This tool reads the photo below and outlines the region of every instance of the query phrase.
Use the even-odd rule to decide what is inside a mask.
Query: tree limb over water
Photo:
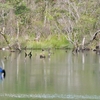
[[[97,40],[97,35],[99,34],[100,30],[99,30],[94,33],[92,38],[89,42],[84,44],[85,46],[91,43],[95,40]]]
[[[4,31],[5,31],[5,27],[4,26],[1,32],[0,30],[0,33],[3,37],[4,39],[7,44],[9,50],[13,50],[12,49],[16,50],[21,51],[20,45],[18,41],[16,42],[11,46],[8,40]]]
[[[89,40],[86,44],[85,41],[86,40],[85,35],[83,38],[81,43],[79,43],[77,38],[74,39],[74,42],[68,34],[68,38],[69,42],[73,44],[74,45],[73,49],[73,53],[74,51],[77,52],[85,50],[89,50],[91,49],[86,47],[91,44],[93,42],[94,42],[95,39],[100,46],[99,41],[100,43],[100,41],[99,37],[100,39],[99,32],[100,34],[100,30],[97,30],[93,35],[91,40]],[[97,47],[99,45],[94,46]],[[100,48],[100,47],[99,46],[99,48]]]
[[[6,42],[10,50],[11,48],[11,47],[7,38],[4,32],[5,31],[5,27],[4,26],[2,31],[0,31],[1,36],[2,35]]]

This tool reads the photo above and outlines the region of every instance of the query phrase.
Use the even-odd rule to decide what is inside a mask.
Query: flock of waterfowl
[[[42,49],[42,51],[39,56],[41,58],[46,58],[46,57],[50,58],[51,54],[52,54],[50,50],[46,50]],[[27,57],[27,55],[30,59],[32,56],[32,52],[31,51],[28,53],[25,52],[25,57]],[[47,51],[47,54],[45,54],[45,51]]]
[[[42,51],[39,56],[40,58],[40,59],[48,57],[49,59],[52,53],[50,49],[44,50],[43,48]],[[1,66],[0,69],[0,78],[1,80],[5,78],[6,74],[6,72]],[[28,54],[25,49],[25,59],[27,57],[31,58],[32,57],[32,53],[31,50]],[[96,46],[94,50],[91,50],[96,52],[96,54],[100,54],[100,47],[98,46]],[[4,48],[0,49],[4,51],[6,49]],[[46,50],[47,54],[45,56],[45,52]],[[88,49],[84,50],[84,51],[88,51],[86,50]],[[90,49],[87,50],[90,51]],[[78,52],[80,52],[79,50]],[[82,49],[82,51],[83,51],[83,50]],[[66,52],[67,52],[67,51],[66,50]],[[77,52],[76,51],[76,53],[77,53]]]
[[[48,57],[49,59],[51,55],[52,54],[50,50],[49,49],[47,50],[42,49],[42,50],[39,56],[40,58],[40,59]],[[0,68],[0,80],[2,80],[6,77],[6,73],[5,68],[4,70],[1,66]],[[31,58],[32,57],[32,53],[31,50],[28,54],[25,49],[25,59],[27,57]],[[5,49],[6,48],[2,48],[3,52]],[[45,54],[46,51],[47,54]],[[6,59],[6,57],[3,58]],[[12,52],[12,51],[11,50],[11,52]]]

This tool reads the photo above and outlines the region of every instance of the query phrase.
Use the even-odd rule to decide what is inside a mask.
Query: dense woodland
[[[100,0],[0,0],[0,34],[1,32],[0,39],[0,45],[1,47],[18,48],[45,48],[68,48],[73,47],[77,48],[85,45],[92,48],[99,44],[100,18]],[[19,47],[16,47],[16,43],[17,43]]]

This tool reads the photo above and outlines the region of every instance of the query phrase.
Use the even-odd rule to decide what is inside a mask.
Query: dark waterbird
[[[32,55],[31,51],[28,55],[30,58]]]
[[[44,51],[44,49],[42,49],[42,53],[40,54],[40,58],[46,58]]]
[[[31,51],[28,55],[25,51],[25,57],[29,56],[30,59],[32,56],[32,55]]]
[[[0,68],[0,79],[4,79],[6,75],[6,71],[4,69]]]

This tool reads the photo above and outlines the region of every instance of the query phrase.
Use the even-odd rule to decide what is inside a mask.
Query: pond
[[[67,52],[64,50],[53,50],[51,51],[52,53],[50,57],[47,56],[48,52],[46,51],[45,50],[46,56],[45,58],[40,58],[40,55],[41,51],[39,50],[34,50],[32,51],[32,56],[31,58],[27,57],[29,56],[25,57],[25,50],[20,53],[16,52],[2,51],[0,51],[0,66],[4,68],[6,71],[6,76],[4,80],[0,80],[0,98],[3,100],[14,100],[18,99],[31,100],[35,99],[36,100],[45,100],[43,99],[50,100],[63,100],[61,99],[70,100],[75,100],[73,99],[80,100],[99,100],[100,98],[100,55],[98,55],[93,52],[86,52],[82,53],[74,54],[69,49]],[[26,51],[28,53],[31,51],[29,50],[30,51]]]

